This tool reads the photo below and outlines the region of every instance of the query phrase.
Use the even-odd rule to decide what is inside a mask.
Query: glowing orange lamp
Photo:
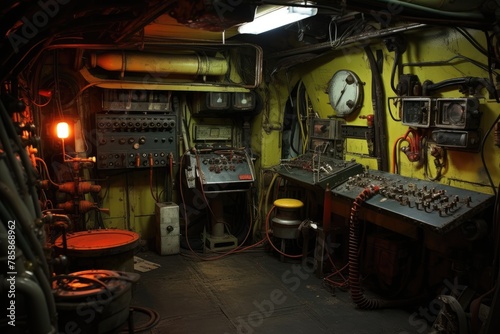
[[[62,147],[63,161],[65,162],[84,163],[88,162],[95,163],[97,158],[93,157],[85,158],[71,157],[67,158],[65,151],[65,146],[64,139],[68,138],[69,136],[69,126],[67,122],[60,122],[56,125],[56,129],[57,137],[61,139],[62,143]]]
[[[64,139],[68,138],[69,136],[69,127],[68,123],[64,122],[59,122],[56,126],[56,131],[58,139],[59,137],[62,141],[62,147],[63,161],[65,162],[67,161],[65,151],[65,146]]]
[[[68,138],[69,134],[69,127],[68,123],[64,122],[59,122],[56,127],[57,137],[64,140],[64,139]]]

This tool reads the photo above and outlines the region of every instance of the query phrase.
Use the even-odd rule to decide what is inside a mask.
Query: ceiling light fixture
[[[295,22],[311,17],[317,14],[318,9],[311,7],[285,6],[257,6],[255,17],[252,22],[244,23],[238,27],[238,32],[241,34],[258,34]]]

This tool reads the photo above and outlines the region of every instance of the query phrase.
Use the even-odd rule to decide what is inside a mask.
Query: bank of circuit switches
[[[377,185],[380,189],[379,194],[385,198],[397,201],[401,206],[405,206],[430,213],[431,212],[438,212],[440,216],[447,216],[452,214],[462,206],[470,207],[472,201],[471,196],[461,197],[457,195],[450,194],[444,189],[439,189],[425,185],[420,186],[415,183],[410,183],[404,184],[381,176],[364,173],[349,178],[344,186],[346,191],[357,187],[364,188]]]

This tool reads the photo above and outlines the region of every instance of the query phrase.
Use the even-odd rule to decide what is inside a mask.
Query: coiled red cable
[[[365,296],[361,287],[359,267],[359,259],[358,255],[359,249],[359,224],[358,217],[360,208],[363,203],[378,193],[380,187],[376,186],[366,188],[357,196],[352,205],[350,214],[349,233],[349,249],[348,253],[349,259],[349,282],[351,297],[354,303],[361,309],[376,309],[384,306],[384,301],[377,299],[370,299]]]

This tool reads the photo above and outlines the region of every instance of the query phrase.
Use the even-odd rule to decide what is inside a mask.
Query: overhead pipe
[[[485,20],[485,16],[477,10],[481,6],[484,1],[475,2],[468,0],[461,0],[449,1],[443,0],[439,1],[427,0],[381,0],[373,1],[361,0],[357,3],[372,6],[381,6],[383,3],[388,8],[400,10],[399,8],[409,10],[420,11],[426,14],[441,17],[444,19],[454,19],[477,20]]]
[[[224,58],[213,57],[197,54],[164,54],[142,53],[131,53],[109,52],[107,53],[92,53],[90,56],[90,66],[94,68],[97,67],[110,71],[133,72],[160,73],[195,75],[205,75],[216,76],[225,75],[229,69],[228,61]]]
[[[267,59],[276,58],[283,58],[301,54],[314,53],[326,51],[331,51],[332,49],[339,50],[352,48],[352,45],[359,45],[363,43],[367,44],[374,40],[376,40],[399,33],[403,33],[428,27],[426,24],[418,23],[411,23],[400,26],[393,27],[372,31],[366,32],[346,38],[341,46],[332,47],[332,43],[329,41],[318,43],[283,51],[272,53],[266,56]]]
[[[452,86],[464,86],[471,87],[475,89],[479,86],[482,86],[486,88],[490,95],[490,98],[494,98],[495,94],[495,87],[486,78],[474,77],[461,77],[455,78],[447,79],[437,83],[433,83],[432,81],[428,80],[424,81],[422,85],[422,95],[427,96],[431,95],[431,93],[444,88]]]
[[[397,4],[395,3],[400,3],[400,5],[416,6],[420,6],[438,10],[453,12],[457,12],[470,11],[478,8],[486,1],[482,0],[481,1],[459,0],[401,0],[399,1],[395,0],[390,1],[385,1],[387,2]]]

